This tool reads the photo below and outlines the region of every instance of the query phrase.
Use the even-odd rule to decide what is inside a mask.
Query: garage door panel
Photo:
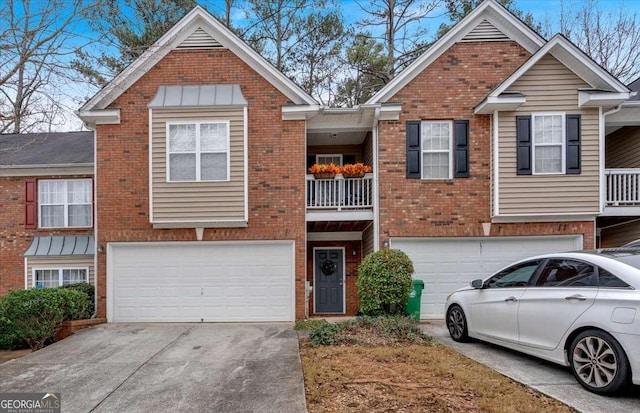
[[[425,284],[421,300],[421,318],[442,318],[447,295],[459,288],[466,286],[474,279],[486,277],[515,261],[532,255],[571,250],[582,249],[582,236],[570,236],[512,237],[460,238],[391,238],[391,247],[403,250],[413,260],[415,272],[414,278],[423,280]]]
[[[261,241],[257,242],[224,242],[121,244],[111,244],[108,259],[112,321],[165,321],[188,322],[211,321],[293,321],[294,265],[292,242]]]

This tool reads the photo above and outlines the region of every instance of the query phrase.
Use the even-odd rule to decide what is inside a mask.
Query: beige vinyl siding
[[[373,166],[373,141],[372,134],[369,132],[363,142],[363,146],[362,151],[363,153],[362,162],[369,166]]]
[[[176,48],[194,48],[211,47],[215,47],[219,48],[223,47],[219,42],[203,29],[199,27]]]
[[[509,88],[509,92],[520,92],[526,95],[526,102],[514,112],[499,112],[499,215],[575,214],[599,212],[599,114],[597,108],[578,108],[578,89],[590,87],[582,80],[553,57],[547,54]],[[551,112],[569,114],[581,114],[581,174],[571,175],[562,174],[518,176],[516,170],[516,116]]]
[[[54,269],[85,268],[89,268],[89,283],[95,284],[95,280],[94,255],[74,255],[70,256],[37,256],[27,257],[27,288],[33,288],[33,269]]]
[[[605,162],[606,168],[640,168],[640,127],[624,127],[606,137],[605,154]]]
[[[233,108],[181,109],[152,109],[152,161],[153,223],[245,221],[244,168],[244,107]],[[166,122],[191,122],[206,121],[230,121],[230,180],[222,182],[167,182],[166,133]]]
[[[600,248],[608,248],[621,246],[635,240],[640,239],[640,221],[636,221],[628,224],[624,224],[602,229],[600,237]]]
[[[494,41],[508,41],[509,37],[507,36],[492,24],[486,20],[483,20],[460,41],[463,42],[471,42]]]
[[[363,231],[362,238],[363,257],[374,251],[374,225],[370,225]]]
[[[361,152],[361,145],[323,145],[321,146],[309,146],[307,150],[309,156],[313,156],[315,158],[316,155],[331,154],[354,155],[356,162],[361,162],[362,157]]]

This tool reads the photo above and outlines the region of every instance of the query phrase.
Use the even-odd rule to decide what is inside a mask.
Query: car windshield
[[[636,250],[614,249],[610,250],[602,249],[600,253],[621,262],[636,268],[640,269],[640,250]]]

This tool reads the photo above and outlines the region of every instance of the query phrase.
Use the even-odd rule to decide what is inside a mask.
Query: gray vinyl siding
[[[242,107],[231,108],[181,109],[152,109],[152,203],[154,223],[174,223],[240,221],[245,221],[244,167],[244,111]],[[166,133],[166,122],[188,122],[191,121],[230,121],[230,180],[222,182],[167,182]]]
[[[520,92],[526,95],[526,102],[514,112],[499,112],[499,215],[517,215],[599,213],[599,114],[597,108],[578,108],[578,89],[590,86],[550,55],[546,55],[509,88],[509,92]],[[516,172],[516,116],[542,112],[561,112],[567,114],[581,114],[581,174],[573,175],[536,175],[518,176]]]
[[[625,127],[606,137],[605,154],[605,162],[606,168],[640,168],[640,127]]]
[[[27,288],[32,288],[33,284],[33,269],[54,269],[85,268],[89,268],[89,283],[95,284],[95,278],[94,255],[73,255],[71,256],[39,256],[27,257]]]
[[[640,222],[637,221],[630,223],[602,229],[600,237],[600,248],[606,248],[621,246],[635,240],[640,239]]]

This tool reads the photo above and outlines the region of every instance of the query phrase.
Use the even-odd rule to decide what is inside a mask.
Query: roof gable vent
[[[464,37],[460,42],[471,42],[494,41],[504,41],[509,40],[509,37],[506,35],[487,20],[482,20],[479,24]]]
[[[182,43],[177,46],[177,48],[223,48],[223,46],[206,31],[202,28],[198,27],[194,32],[185,39]]]

